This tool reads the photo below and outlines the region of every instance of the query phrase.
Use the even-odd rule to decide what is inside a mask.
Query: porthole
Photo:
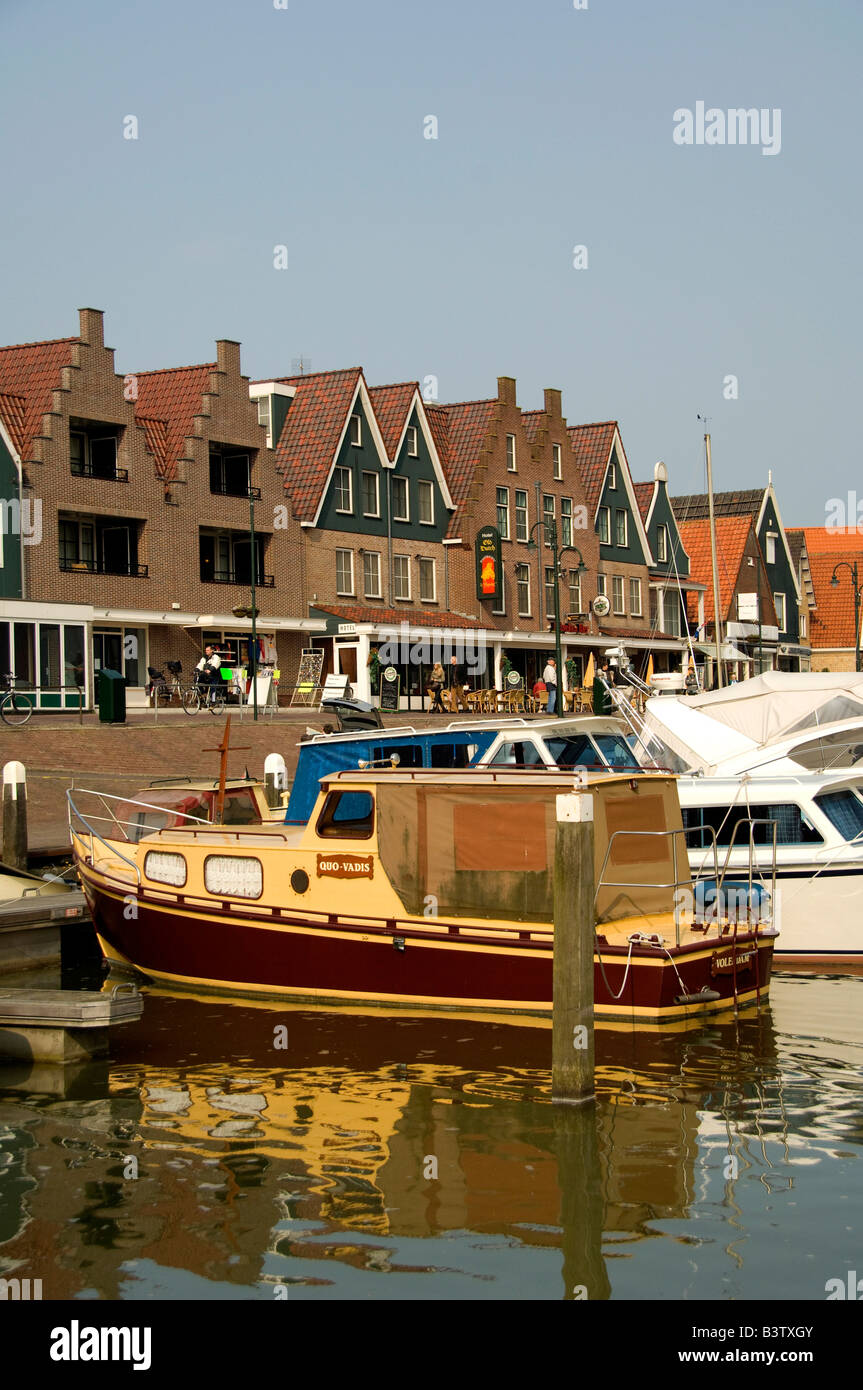
[[[290,880],[291,886],[294,892],[300,894],[304,893],[308,890],[310,881],[309,876],[303,869],[297,869],[293,871]]]

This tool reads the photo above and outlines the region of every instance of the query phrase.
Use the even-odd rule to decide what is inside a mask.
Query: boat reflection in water
[[[148,992],[145,1017],[118,1035],[107,1090],[62,1101],[17,1095],[0,1105],[4,1146],[11,1156],[0,1191],[0,1256],[6,1273],[43,1278],[44,1297],[163,1298],[448,1298],[765,1297],[765,1271],[773,1270],[784,1297],[822,1297],[826,1275],[842,1272],[860,1233],[847,1234],[863,1136],[859,1082],[863,1029],[834,1041],[841,1018],[861,1018],[862,980],[777,980],[772,1009],[739,1021],[647,1035],[605,1028],[597,1034],[597,1104],[580,1113],[549,1103],[550,1026],[542,1020],[368,1012]],[[774,1019],[784,1011],[794,1034],[779,1032]],[[813,1252],[813,1263],[790,1258],[795,1249]]]

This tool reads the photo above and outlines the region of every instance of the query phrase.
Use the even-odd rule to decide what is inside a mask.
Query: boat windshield
[[[562,768],[607,766],[613,769],[638,769],[638,764],[630,748],[621,736],[598,734],[593,741],[585,735],[546,737],[545,744],[555,763]]]
[[[822,794],[815,797],[815,803],[824,813],[841,836],[847,841],[852,841],[863,834],[863,803],[855,792],[850,789],[845,789],[834,792]]]

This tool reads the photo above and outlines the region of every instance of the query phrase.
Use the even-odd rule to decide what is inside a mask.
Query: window
[[[404,477],[392,476],[391,482],[392,490],[392,500],[393,520],[406,522],[410,521],[409,510],[408,480]]]
[[[680,635],[680,629],[681,617],[679,596],[677,590],[665,590],[663,597],[663,607],[662,630],[667,633],[674,636]]]
[[[628,519],[626,511],[616,510],[615,515],[615,542],[618,548],[627,548],[628,544]]]
[[[409,600],[411,596],[410,579],[410,561],[408,556],[396,554],[393,558],[393,598],[401,600]]]
[[[94,541],[95,529],[93,523],[65,520],[59,520],[59,556],[61,569],[84,568],[93,569],[95,565],[95,556]]]
[[[640,579],[634,578],[629,578],[630,614],[633,616],[642,616],[641,591],[641,583]]]
[[[139,523],[110,518],[75,518],[61,516],[58,521],[58,558],[60,571],[87,571],[91,573],[147,577],[147,567],[138,564]]]
[[[418,498],[419,520],[421,524],[434,525],[434,491],[432,482],[427,480],[420,480],[418,484]]]
[[[414,457],[418,456],[418,431],[416,426],[409,426],[406,433],[406,437],[407,451],[408,455]]]
[[[357,447],[361,446],[362,440],[362,428],[361,415],[355,414],[350,417],[349,439],[351,445]]]
[[[560,444],[553,444],[552,448],[553,460],[553,475],[556,480],[562,479],[562,452]]]
[[[806,613],[801,613],[799,619],[799,634],[801,639],[805,639],[807,635],[808,618]]]
[[[598,528],[599,542],[606,545],[610,544],[610,509],[607,507],[600,507],[598,515]]]
[[[547,566],[544,571],[545,612],[547,617],[553,616],[555,609],[555,571],[553,566]]]
[[[336,571],[337,593],[341,595],[354,595],[353,558],[353,551],[344,549],[336,549]]]
[[[806,817],[796,803],[760,805],[709,806],[683,809],[683,821],[687,844],[690,849],[707,847],[712,844],[712,838],[705,828],[710,827],[716,832],[717,846],[726,847],[730,844],[735,825],[742,820],[777,821],[777,846],[788,845],[823,843],[823,838]],[[773,837],[772,825],[761,823],[751,827],[755,845],[771,845]],[[745,851],[749,843],[749,826],[743,825],[734,839],[734,847]]]
[[[528,564],[521,563],[516,566],[517,596],[518,612],[520,616],[529,617],[531,613],[530,594],[530,570]]]
[[[248,497],[251,483],[250,474],[251,459],[248,452],[236,452],[219,449],[211,449],[209,458],[210,480],[210,489],[211,493],[237,497]]]
[[[335,478],[334,482],[335,492],[336,512],[348,514],[353,513],[352,488],[352,474],[350,469],[345,467],[336,467],[335,472]]]
[[[601,572],[597,574],[597,594],[605,596],[607,593],[607,576]]]
[[[427,558],[419,558],[419,574],[420,600],[429,603],[436,602],[436,583],[435,564],[434,560]]]
[[[364,471],[362,475],[363,507],[364,516],[376,517],[380,516],[379,493],[379,478],[376,473]]]
[[[371,793],[364,791],[335,791],[328,795],[316,826],[316,832],[319,837],[366,839],[372,835],[374,822],[374,801]]]
[[[776,535],[768,533],[766,537],[766,561],[769,565],[775,563],[776,555]]]
[[[515,517],[516,541],[526,542],[529,538],[528,500],[526,491],[515,490]]]
[[[204,880],[206,890],[213,895],[256,899],[261,897],[263,890],[263,870],[261,861],[247,856],[219,855],[210,855],[205,858],[204,867]]]
[[[660,524],[657,530],[657,561],[664,564],[668,559],[668,535],[666,525]]]
[[[582,594],[581,575],[578,570],[569,570],[568,575],[569,605],[569,611],[570,615],[580,614],[584,611],[582,605]]]
[[[81,429],[70,429],[70,470],[73,476],[84,476],[99,479],[128,480],[128,473],[124,470],[118,472],[117,465],[118,437],[116,433],[107,433],[111,426],[93,424]]]
[[[496,491],[497,515],[497,527],[502,539],[509,539],[509,489],[499,487]]]
[[[613,576],[612,583],[612,607],[614,615],[625,615],[624,594],[624,581],[622,576]]]
[[[546,545],[550,545],[550,528],[555,519],[555,500],[554,496],[548,495],[543,495],[543,518],[546,528],[544,537]]]
[[[364,594],[366,598],[381,598],[380,573],[380,553],[366,551],[363,556],[363,568]]]
[[[863,804],[851,789],[844,789],[833,793],[822,794],[815,797],[815,803],[824,813],[841,836],[847,841],[855,840],[863,834]]]
[[[616,490],[617,486],[616,475],[616,462],[613,460],[610,464],[608,470],[608,478],[607,485],[610,490]]]
[[[271,428],[271,412],[270,408],[271,404],[270,397],[266,396],[261,396],[256,399],[257,411],[257,417],[259,425],[265,426],[269,435]]]
[[[568,497],[561,497],[561,544],[564,546],[572,545],[572,499]]]
[[[516,466],[516,442],[514,434],[507,434],[506,439],[506,447],[507,471],[517,471]]]
[[[786,630],[786,597],[784,593],[773,593],[774,606],[776,611],[778,627],[780,631]]]

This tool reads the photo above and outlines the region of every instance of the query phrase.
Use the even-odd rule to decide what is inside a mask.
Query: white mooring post
[[[594,812],[593,795],[577,791],[556,797],[557,814],[554,883],[553,1036],[552,1075],[552,1102],[578,1105],[594,1100],[594,964],[595,930]]]
[[[280,804],[281,794],[287,787],[287,770],[285,760],[281,754],[274,753],[269,755],[265,759],[265,793],[268,806],[273,809]]]
[[[27,871],[28,842],[26,775],[24,765],[18,761],[10,761],[3,766],[3,827],[2,860],[8,868]]]

